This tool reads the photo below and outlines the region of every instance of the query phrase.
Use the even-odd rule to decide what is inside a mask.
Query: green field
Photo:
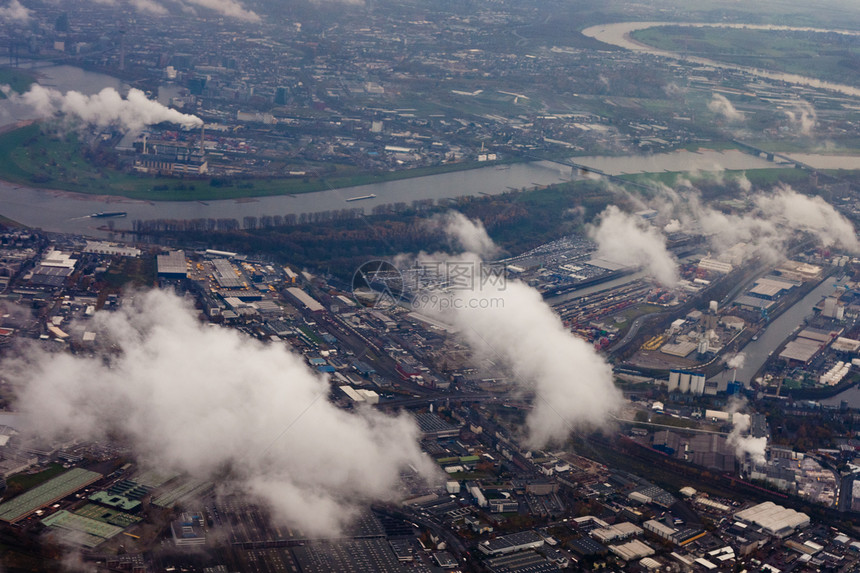
[[[123,196],[128,198],[156,201],[193,201],[243,198],[301,193],[376,183],[470,169],[493,164],[457,163],[392,172],[374,173],[361,173],[351,166],[337,166],[334,173],[319,178],[263,179],[246,179],[228,180],[216,178],[188,179],[146,176],[126,173],[110,167],[95,165],[90,156],[99,154],[88,150],[76,134],[50,135],[43,132],[40,125],[32,125],[0,135],[0,156],[7,159],[0,163],[0,179],[19,184],[90,194]]]
[[[11,476],[7,481],[7,496],[13,493],[29,490],[55,477],[65,471],[62,465],[54,463],[49,466],[43,471],[35,473],[21,473]]]
[[[860,85],[860,39],[847,35],[806,32],[707,28],[695,28],[683,26],[661,26],[633,32],[633,37],[640,42],[659,48],[693,56],[705,57],[717,61],[775,71],[798,74],[845,84]]]

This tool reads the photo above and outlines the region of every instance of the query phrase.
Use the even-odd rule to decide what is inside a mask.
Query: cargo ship
[[[362,200],[376,198],[376,194],[370,194],[368,195],[358,196],[346,199],[347,202],[357,201]]]
[[[98,212],[90,215],[89,218],[112,218],[125,217],[127,216],[127,212]]]

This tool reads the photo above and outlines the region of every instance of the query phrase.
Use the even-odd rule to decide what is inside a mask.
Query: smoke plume
[[[429,479],[433,474],[431,461],[419,450],[417,425],[407,416],[391,417],[369,408],[350,413],[328,402],[329,385],[325,378],[310,371],[303,359],[278,344],[263,344],[231,329],[207,327],[198,322],[191,308],[178,298],[158,290],[135,296],[119,312],[99,312],[86,327],[99,332],[109,350],[89,357],[26,347],[16,359],[2,363],[2,371],[17,388],[17,409],[28,414],[33,433],[47,438],[72,435],[85,441],[119,435],[130,442],[143,462],[203,479],[226,475],[237,486],[264,497],[279,518],[312,534],[336,531],[348,521],[357,504],[370,500],[393,498],[401,470],[412,466]]]
[[[467,252],[473,253],[484,259],[489,259],[498,254],[499,249],[489,236],[480,220],[472,221],[460,212],[450,211],[435,221],[443,224],[446,235],[456,241]]]
[[[598,244],[598,255],[622,264],[642,266],[662,284],[666,286],[675,286],[678,282],[678,275],[675,261],[666,248],[665,238],[658,230],[643,222],[639,217],[622,212],[618,207],[611,205],[600,216],[599,225],[589,228],[589,236]]]
[[[743,368],[746,360],[746,355],[741,352],[735,354],[726,361],[727,366],[732,369],[736,369]]]
[[[766,460],[767,437],[755,438],[747,434],[751,423],[751,416],[740,412],[746,405],[746,400],[733,398],[729,402],[727,411],[731,414],[733,426],[731,431],[727,439],[728,443],[735,448],[735,454],[742,462],[748,453],[756,464],[764,464]]]
[[[742,122],[744,119],[744,114],[736,109],[730,101],[726,97],[721,94],[715,93],[712,99],[708,104],[708,109],[717,115],[723,117],[730,122]]]
[[[4,6],[0,6],[0,22],[13,23],[25,23],[29,21],[31,17],[31,11],[20,3],[19,0],[10,0],[10,2]]]
[[[11,99],[15,102],[29,106],[38,114],[44,117],[59,116],[74,117],[88,124],[100,127],[116,126],[126,131],[139,130],[146,126],[164,122],[176,123],[186,128],[200,127],[203,123],[201,119],[193,115],[184,114],[147,98],[141,90],[131,89],[125,99],[113,88],[106,88],[96,94],[89,96],[76,91],[69,91],[64,94],[58,90],[35,84],[28,91],[21,95],[11,94]]]
[[[821,246],[836,246],[853,253],[860,253],[860,245],[853,225],[831,205],[821,198],[803,195],[786,186],[779,187],[769,193],[760,192],[749,198],[753,208],[743,214],[725,213],[704,204],[697,191],[688,181],[684,180],[682,189],[676,190],[663,186],[659,196],[653,202],[654,207],[678,219],[688,228],[699,227],[708,238],[711,248],[716,252],[723,252],[737,245],[743,245],[741,253],[744,261],[757,257],[766,262],[777,262],[785,257],[788,243],[800,232],[809,233]]]
[[[472,279],[470,284],[450,285],[447,292],[419,298],[418,305],[422,312],[433,314],[455,326],[477,356],[505,366],[522,389],[534,392],[533,408],[526,419],[528,447],[537,448],[564,440],[574,427],[592,427],[605,425],[608,415],[621,405],[621,393],[614,387],[611,367],[594,351],[593,347],[570,333],[536,290],[521,282],[510,279],[487,280],[480,257],[468,253],[453,261],[463,268],[471,269]],[[436,260],[445,255],[432,255]]]
[[[783,110],[790,122],[799,133],[803,135],[812,135],[817,123],[817,114],[813,106],[808,101],[800,100],[795,105],[793,110]]]

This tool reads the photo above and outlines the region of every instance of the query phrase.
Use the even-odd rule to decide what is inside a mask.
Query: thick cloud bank
[[[114,88],[106,88],[96,94],[89,96],[76,91],[63,92],[35,84],[24,94],[15,94],[5,90],[12,101],[29,106],[38,114],[45,117],[60,116],[74,117],[88,124],[101,127],[116,126],[127,131],[139,130],[146,126],[164,122],[176,123],[186,128],[200,127],[203,123],[201,119],[193,115],[188,115],[167,107],[156,101],[148,99],[142,90],[130,89],[125,99]]]
[[[611,367],[588,343],[572,335],[535,289],[510,277],[500,280],[489,272],[477,255],[467,254],[455,259],[446,259],[473,273],[472,280],[450,286],[446,293],[437,293],[437,297],[421,297],[426,303],[420,310],[454,324],[475,354],[505,366],[522,389],[534,392],[533,408],[526,419],[528,447],[538,448],[565,440],[573,428],[603,426],[622,401],[621,393],[614,385]],[[470,237],[470,244],[486,245],[489,240],[482,226],[461,216],[449,218],[449,232],[454,238]],[[443,255],[431,255],[430,259],[439,260]]]
[[[18,387],[17,409],[29,413],[37,433],[44,436],[74,436],[87,440],[119,435],[129,440],[140,457],[148,462],[208,479],[218,476],[263,496],[279,515],[289,523],[312,533],[332,532],[344,525],[355,505],[367,500],[394,498],[401,470],[411,466],[431,478],[434,465],[418,448],[419,430],[409,416],[391,417],[367,408],[351,414],[328,402],[329,382],[308,369],[303,359],[277,344],[265,345],[229,329],[201,325],[183,300],[157,290],[136,296],[121,312],[99,312],[87,329],[95,327],[104,341],[110,341],[111,351],[91,357],[45,352],[35,347],[24,350],[20,358],[2,365],[4,373]]]

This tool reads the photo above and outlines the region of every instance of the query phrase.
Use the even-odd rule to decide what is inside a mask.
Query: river
[[[532,188],[570,180],[572,168],[545,160],[507,166],[494,166],[362,186],[294,195],[263,197],[250,200],[226,200],[202,202],[180,201],[151,202],[31,188],[0,181],[0,214],[26,225],[48,231],[107,237],[112,235],[97,228],[108,224],[118,231],[131,230],[133,220],[214,218],[233,218],[241,221],[245,216],[281,215],[296,214],[361,207],[368,213],[377,205],[426,199],[442,200],[467,195],[495,195],[514,189]],[[597,168],[613,174],[673,171],[716,171],[782,167],[782,165],[736,151],[683,151],[641,156],[594,156],[573,158],[575,162]],[[90,95],[106,87],[122,88],[120,80],[103,74],[85,71],[71,66],[38,66],[39,82],[63,91],[74,89]],[[4,100],[0,102],[0,124],[9,124],[24,119],[33,119],[33,111]],[[93,219],[87,216],[99,211],[126,211],[127,218]],[[174,94],[175,86],[166,86],[160,96],[165,100]],[[815,165],[819,156],[803,155],[803,161]],[[349,203],[348,198],[368,195],[375,197]],[[848,164],[854,158],[844,157]]]
[[[717,23],[653,22],[624,22],[593,26],[583,30],[582,34],[608,44],[634,51],[709,66],[743,72],[755,76],[777,81],[823,89],[851,96],[860,96],[860,88],[848,85],[824,81],[802,75],[768,71],[757,68],[718,61],[696,56],[683,55],[676,52],[658,49],[635,40],[631,37],[632,32],[658,26],[711,27],[759,30],[835,33],[853,36],[860,36],[860,32],[851,30],[837,30],[803,27]]]
[[[737,380],[744,383],[748,388],[752,378],[764,364],[768,358],[788,337],[803,321],[805,317],[811,314],[814,306],[826,295],[833,291],[835,282],[832,278],[828,278],[795,304],[770,323],[766,330],[760,334],[758,340],[750,342],[741,350],[745,356],[745,364],[737,370]]]

